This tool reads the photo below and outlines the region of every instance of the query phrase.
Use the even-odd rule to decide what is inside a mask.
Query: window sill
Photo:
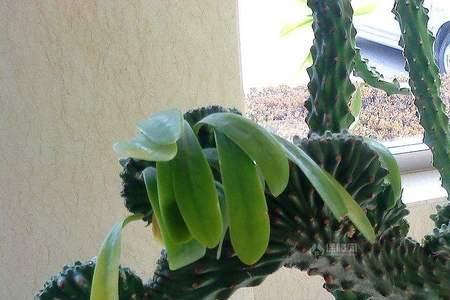
[[[403,193],[403,202],[407,204],[421,202],[438,203],[446,200],[447,196],[446,192],[441,186],[440,176],[437,170],[432,167],[432,154],[430,150],[426,145],[422,143],[422,137],[414,137],[406,139],[384,143],[391,151],[398,163],[402,175]]]

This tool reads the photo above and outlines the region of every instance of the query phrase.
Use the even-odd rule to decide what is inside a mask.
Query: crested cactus
[[[405,217],[408,213],[402,201],[391,202],[394,185],[390,180],[392,169],[386,169],[382,155],[372,144],[345,131],[353,120],[348,107],[354,88],[350,80],[350,73],[354,70],[370,84],[385,90],[389,94],[410,92],[393,82],[382,81],[379,73],[369,67],[355,47],[355,30],[352,24],[353,11],[349,0],[309,0],[308,4],[313,10],[315,41],[312,49],[314,64],[308,71],[311,78],[309,88],[311,95],[307,102],[310,133],[308,138],[294,138],[295,147],[309,167],[307,171],[290,156],[286,184],[280,179],[284,176],[281,171],[271,177],[259,154],[279,146],[262,142],[275,142],[271,135],[262,133],[256,126],[241,120],[236,123],[230,113],[238,111],[215,107],[203,108],[186,113],[180,123],[193,128],[196,139],[191,139],[190,146],[199,144],[204,156],[212,171],[209,181],[214,180],[221,210],[223,229],[220,243],[207,249],[193,240],[178,244],[171,243],[159,205],[157,183],[155,163],[134,157],[121,160],[124,202],[129,211],[155,226],[160,226],[166,248],[158,261],[154,276],[145,284],[129,270],[120,268],[117,299],[141,299],[145,300],[174,299],[228,299],[238,288],[258,285],[270,274],[282,267],[294,268],[323,277],[325,289],[337,299],[450,299],[450,206],[441,207],[433,217],[437,228],[421,244],[407,237],[409,227]],[[448,190],[450,182],[449,127],[439,96],[439,79],[432,55],[432,38],[426,30],[426,13],[421,0],[396,0],[394,11],[402,29],[404,46],[410,74],[410,85],[426,132],[425,141],[433,151],[435,165],[441,173],[444,187]],[[226,216],[232,212],[226,210],[227,190],[217,136],[223,134],[242,149],[243,155],[251,156],[250,166],[259,168],[252,187],[245,187],[256,196],[262,190],[266,205],[270,228],[267,246],[259,259],[255,263],[247,264],[240,258]],[[34,299],[88,299],[93,282],[95,261],[69,266],[47,283]],[[161,144],[161,135],[152,135],[140,128],[142,134],[120,149],[140,157],[170,161],[175,155],[173,149],[184,145],[171,138],[170,144]],[[348,212],[339,215],[340,206],[329,200],[317,184],[321,177],[311,177],[312,164],[323,170],[347,193],[361,210],[363,218],[356,218]],[[189,262],[175,267],[170,262],[178,252]],[[363,225],[362,219],[367,220],[375,237],[372,241]],[[169,133],[175,137],[181,135],[180,127],[172,126]],[[222,119],[213,117],[221,114],[229,116]],[[278,163],[269,166],[282,170]],[[307,295],[297,295],[301,299],[309,299]],[[333,196],[339,199],[340,191]],[[210,127],[203,126],[208,120]],[[188,243],[190,248],[183,248]]]

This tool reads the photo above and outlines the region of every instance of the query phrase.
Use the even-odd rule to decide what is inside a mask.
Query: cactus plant
[[[313,12],[314,44],[312,51],[314,62],[308,72],[311,78],[309,88],[311,95],[307,102],[310,133],[307,138],[294,138],[294,144],[274,136],[241,117],[235,111],[216,107],[198,109],[187,113],[180,119],[172,112],[170,117],[150,120],[141,127],[137,138],[116,147],[119,152],[131,156],[122,160],[123,197],[127,208],[135,217],[159,226],[165,247],[152,278],[144,285],[130,270],[120,268],[118,289],[108,299],[228,299],[238,288],[258,285],[269,275],[283,266],[306,271],[310,275],[323,276],[325,289],[337,299],[450,299],[450,293],[450,206],[441,207],[433,217],[437,228],[421,244],[407,237],[409,227],[405,217],[408,213],[402,201],[395,168],[384,150],[370,140],[350,134],[345,130],[354,122],[348,106],[354,90],[350,75],[353,70],[389,94],[408,92],[395,83],[381,82],[375,70],[370,70],[355,47],[355,30],[352,24],[353,11],[349,0],[309,0],[308,4]],[[448,191],[450,187],[449,125],[439,95],[439,76],[432,55],[432,37],[427,30],[427,11],[423,7],[423,0],[396,0],[394,12],[402,30],[402,41],[410,75],[410,84],[425,132],[425,141],[432,149],[435,165],[441,173],[443,185]],[[118,266],[117,239],[110,239],[119,232],[113,230],[99,256],[102,260],[96,266],[94,261],[69,267],[46,284],[34,299],[105,299],[90,293],[92,284],[97,285],[100,279],[116,283],[117,277],[94,273],[93,269]],[[175,243],[160,204],[160,197],[173,207],[180,208],[178,216],[187,228],[186,242]],[[158,170],[162,160],[173,178],[184,174],[190,183],[158,179]],[[215,219],[216,229],[196,227],[198,213]],[[168,136],[146,130],[155,126],[154,122],[162,122]],[[210,208],[206,210],[194,201],[206,201]],[[114,261],[109,265],[105,253],[113,253]],[[257,201],[258,209],[246,204],[248,200]],[[175,189],[175,193],[168,193],[166,188]],[[308,299],[308,295],[297,295],[302,299]],[[231,173],[239,167],[238,175]],[[107,248],[109,242],[115,243],[111,248]],[[173,126],[166,122],[172,118]]]

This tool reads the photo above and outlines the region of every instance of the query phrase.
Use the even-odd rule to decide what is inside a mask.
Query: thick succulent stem
[[[433,53],[433,48],[434,38],[427,28],[429,18],[427,14],[428,10],[423,5],[423,0],[396,0],[393,11],[400,25],[402,36],[401,44],[404,46],[404,52],[407,63],[407,69],[410,75],[410,85],[415,98],[415,102],[420,118],[420,122],[425,131],[424,137],[424,141],[430,148],[433,154],[433,164],[440,173],[443,186],[450,195],[450,133],[449,120],[445,112],[444,106],[440,96],[440,91],[441,81],[439,76],[439,72]]]
[[[400,200],[394,208],[388,209],[386,202],[391,187],[385,184],[386,170],[382,168],[377,155],[362,139],[345,133],[337,134],[328,133],[322,136],[313,134],[307,139],[296,141],[300,147],[347,189],[366,212],[377,233],[377,242],[371,246],[347,219],[337,221],[300,169],[292,164],[288,188],[276,199],[267,190],[267,199],[271,224],[271,237],[268,249],[262,259],[252,266],[246,266],[234,255],[229,239],[225,240],[220,259],[216,259],[217,249],[209,249],[203,258],[190,265],[175,271],[170,271],[165,254],[160,258],[153,279],[145,286],[142,298],[119,298],[124,299],[168,300],[227,299],[237,288],[257,285],[283,265],[307,271],[311,275],[321,275],[325,281],[324,287],[339,299],[418,299],[450,299],[450,263],[448,259],[450,251],[450,230],[445,226],[428,238],[423,247],[406,237],[408,226],[404,218],[407,212]],[[58,285],[58,279],[54,279],[51,284],[46,285],[40,295],[65,295],[69,300],[72,295],[76,296],[81,292],[68,290],[70,286]],[[89,267],[90,273],[82,278],[82,297],[76,299],[87,300],[93,267]],[[124,286],[138,286],[139,280],[133,276],[124,278]],[[309,299],[307,295],[299,295],[295,298]],[[35,299],[53,299],[39,296]]]
[[[386,210],[384,198],[389,192],[389,188],[382,183],[387,171],[382,169],[376,155],[361,139],[344,134],[334,135],[328,134],[324,136],[313,135],[307,140],[298,141],[303,149],[330,173],[334,175],[354,196],[367,213],[378,234],[380,241],[371,247],[347,219],[341,222],[335,220],[307,179],[297,167],[292,166],[288,188],[281,196],[274,198],[267,194],[271,226],[271,241],[267,252],[259,262],[252,266],[245,266],[235,257],[228,241],[224,244],[223,257],[218,261],[215,256],[217,249],[209,250],[205,257],[191,265],[176,271],[170,271],[164,254],[159,261],[156,274],[146,290],[151,300],[162,299],[226,299],[239,287],[258,285],[265,277],[284,265],[308,270],[310,274],[321,274],[330,283],[325,287],[335,294],[353,294],[347,287],[354,286],[366,286],[365,295],[380,295],[375,283],[385,280],[384,275],[371,270],[369,265],[361,255],[361,251],[377,253],[369,257],[371,264],[379,263],[381,268],[389,268],[389,258],[382,258],[377,252],[390,237],[402,242],[407,231],[407,224],[403,219],[407,212],[400,202],[394,209]],[[355,245],[354,259],[356,265],[363,265],[364,272],[372,277],[363,281],[348,269],[347,265],[351,258],[335,256],[326,252],[330,244],[343,245]],[[399,246],[393,252],[393,259],[404,249]],[[333,281],[328,274],[333,274]]]
[[[313,15],[314,43],[311,49],[313,64],[308,70],[310,81],[308,85],[310,96],[305,104],[308,111],[306,121],[310,129],[310,133],[316,133],[321,134],[327,130],[334,132],[339,132],[343,129],[347,129],[355,121],[348,106],[355,88],[350,79],[355,55],[354,43],[356,32],[352,24],[353,10],[349,0],[308,0],[308,6],[312,9]]]
[[[384,79],[382,74],[376,70],[376,68],[369,65],[369,61],[361,56],[361,52],[360,49],[356,48],[356,53],[354,63],[354,71],[355,75],[361,78],[365,83],[374,88],[382,90],[386,92],[388,96],[396,94],[405,95],[410,95],[410,89],[407,87],[402,87],[399,81],[395,77],[392,82]]]

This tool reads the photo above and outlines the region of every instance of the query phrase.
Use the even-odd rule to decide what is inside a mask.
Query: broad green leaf
[[[90,297],[90,300],[119,300],[118,290],[120,257],[121,253],[121,239],[122,229],[130,222],[142,219],[143,215],[133,215],[127,217],[122,221],[114,225],[111,231],[104,241],[102,245],[96,261],[96,266],[94,272]]]
[[[310,28],[313,22],[313,17],[310,15],[308,15],[301,20],[295,23],[285,25],[281,30],[280,35],[282,37],[284,37],[288,35],[297,30],[308,27],[309,28]]]
[[[332,176],[318,166],[303,150],[291,143],[277,136],[278,140],[283,146],[289,159],[299,167],[337,219],[339,220],[345,216],[348,216],[355,226],[366,238],[369,242],[374,242],[376,237],[372,226],[366,215],[359,205],[351,196],[339,182],[335,180]]]
[[[392,188],[393,193],[389,199],[388,208],[393,208],[401,196],[401,190],[402,188],[400,171],[399,167],[393,155],[389,150],[389,149],[382,144],[374,140],[369,138],[365,138],[364,140],[379,156],[382,167],[386,168],[389,173],[387,177],[390,184]]]
[[[178,142],[178,154],[171,163],[172,169],[173,186],[176,200],[182,216],[193,237],[201,243],[209,248],[216,247],[220,241],[222,230],[222,219],[218,197],[211,169],[203,153],[197,138],[187,121],[184,126],[184,132]]]
[[[241,116],[230,113],[216,113],[208,116],[201,120],[195,127],[197,131],[203,125],[208,125],[213,127],[216,131],[224,134],[244,151],[258,166],[261,170],[269,188],[273,195],[277,196],[283,192],[287,185],[289,177],[289,166],[287,158],[281,146],[273,136],[265,129],[253,122]]]
[[[268,246],[270,234],[270,222],[267,209],[267,205],[264,193],[264,188],[259,179],[255,165],[245,152],[230,139],[226,135],[216,132],[216,142],[218,150],[221,171],[229,222],[231,243],[236,254],[243,263],[250,265],[256,263],[264,254]]]
[[[192,237],[181,214],[175,197],[175,193],[173,185],[173,161],[156,163],[157,174],[158,196],[161,214],[161,216],[168,232],[174,242],[179,243],[187,242],[192,239]]]
[[[377,4],[376,2],[372,2],[358,7],[354,9],[354,16],[361,16],[365,15],[370,14],[373,12],[377,9]]]
[[[350,126],[349,129],[351,130],[355,128],[359,121],[360,114],[362,107],[362,98],[361,85],[359,85],[355,91],[352,96],[352,99],[350,105],[350,111],[353,116],[355,120]]]
[[[162,221],[160,208],[159,204],[157,182],[157,173],[156,169],[152,167],[148,167],[143,172],[143,176],[147,191],[148,197],[153,209],[154,215],[158,222],[162,239],[166,248],[169,266],[169,270],[176,270],[192,263],[202,258],[206,252],[206,248],[197,241],[195,240],[191,240],[185,243],[176,243],[171,239],[166,227]]]
[[[137,125],[138,130],[154,143],[156,144],[163,145],[173,144],[177,142],[181,135],[183,130],[183,121],[184,123],[183,114],[179,110],[175,109],[165,111],[156,113],[152,115],[147,119],[140,122]]]
[[[177,148],[176,144],[160,145],[154,144],[144,136],[138,133],[138,136],[133,139],[129,141],[118,142],[113,145],[113,149],[117,154],[121,158],[129,157],[142,160],[151,161],[168,161],[174,158],[177,152]]]

